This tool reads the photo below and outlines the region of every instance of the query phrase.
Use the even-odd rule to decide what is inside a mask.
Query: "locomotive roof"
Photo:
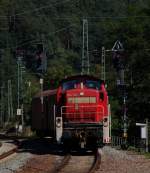
[[[104,81],[100,79],[93,76],[87,75],[77,75],[75,76],[71,76],[66,78],[60,81],[62,82],[59,83],[62,83],[72,80],[84,79],[95,80],[102,81],[100,82],[104,83]]]
[[[57,91],[57,89],[53,89],[55,90],[47,90],[40,92],[37,93],[34,97],[34,98],[38,98],[42,96],[44,97],[49,96],[56,95]]]

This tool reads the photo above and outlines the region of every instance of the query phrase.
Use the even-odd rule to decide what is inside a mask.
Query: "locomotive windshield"
[[[101,82],[100,81],[92,80],[73,80],[65,82],[64,82],[62,86],[62,87],[64,91],[67,90],[78,88],[76,87],[82,82],[85,88],[94,89],[95,89],[99,90],[101,86]]]
[[[100,81],[86,80],[84,84],[86,88],[96,89],[100,89],[101,84]]]
[[[70,81],[63,83],[63,90],[66,91],[64,90],[74,89],[76,85],[77,81],[78,80],[74,80]]]

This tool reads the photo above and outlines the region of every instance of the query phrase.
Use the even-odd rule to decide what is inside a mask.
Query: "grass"
[[[144,154],[147,159],[150,159],[150,153],[146,153]]]

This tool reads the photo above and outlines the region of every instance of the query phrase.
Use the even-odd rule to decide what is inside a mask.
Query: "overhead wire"
[[[132,18],[143,18],[141,19],[146,18],[150,18],[150,16],[83,16],[85,17],[81,16],[75,16],[80,19],[81,19],[85,18],[89,20],[90,19],[101,19],[101,20],[105,19],[103,20],[108,19],[127,19],[131,17]],[[20,16],[31,13],[45,9],[61,4],[68,3],[66,2],[70,2],[73,0],[62,0],[64,1],[59,1],[53,4],[51,4],[44,6],[36,8],[32,9],[34,10],[29,10],[25,11],[15,14],[15,16]],[[66,17],[52,17],[52,19],[59,20],[65,20],[72,19],[72,17],[68,16]],[[50,35],[53,34],[60,32],[64,30],[65,30],[70,27],[75,26],[75,24],[71,25],[70,25],[64,28],[58,29],[58,30],[51,33]],[[37,40],[38,39],[33,39],[28,41],[27,41],[24,43],[18,45],[21,46],[28,44],[26,43],[29,43],[36,42]],[[6,16],[0,16],[1,17],[8,17]],[[39,13],[38,16],[40,15]]]
[[[31,10],[27,10],[19,13],[14,14],[14,16],[19,16],[31,13],[36,12],[41,10],[50,8],[54,6],[55,6],[69,2],[73,1],[75,0],[62,0],[64,1],[59,1],[55,3],[51,4],[48,5],[48,4],[44,6],[38,7]],[[7,18],[8,16],[9,15],[3,16],[5,15],[0,15],[0,18]]]
[[[32,40],[27,41],[29,40],[22,41],[22,42],[17,44],[16,46],[4,48],[5,49],[15,49],[21,46],[28,45],[26,44],[33,43],[37,43],[35,44],[40,43],[41,43],[41,40],[40,39],[32,38]],[[73,24],[71,25],[70,25],[66,27],[59,29],[53,32],[46,34],[49,36],[53,35],[60,32],[65,30],[74,26],[75,26],[77,25]],[[24,42],[26,43],[21,43]]]
[[[76,16],[77,18],[82,19],[123,19],[134,18],[138,18],[136,19],[141,18],[141,19],[146,18],[150,18],[150,16],[116,16],[118,17],[114,16],[86,16],[80,17],[82,16],[78,17],[80,16]],[[54,19],[58,20],[62,20],[67,19],[65,20],[72,19],[72,17],[54,17],[56,18],[51,17]]]
[[[41,7],[35,8],[34,9],[29,11],[25,11],[15,14],[15,16],[18,16],[27,14],[39,11],[45,9],[47,9],[54,6],[66,3],[71,1],[73,0],[62,0],[64,1],[59,1],[54,4],[52,4],[46,5]]]

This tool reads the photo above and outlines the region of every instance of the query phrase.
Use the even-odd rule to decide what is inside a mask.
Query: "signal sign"
[[[112,49],[112,51],[124,51],[124,49],[122,43],[118,40],[117,40],[114,45]]]

